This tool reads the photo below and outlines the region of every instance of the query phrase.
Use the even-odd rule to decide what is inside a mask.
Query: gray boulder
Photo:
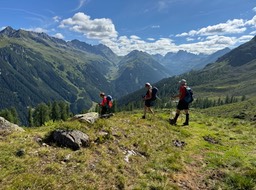
[[[81,148],[82,147],[87,147],[90,145],[90,141],[88,135],[80,131],[76,130],[56,130],[52,132],[46,141],[46,142],[53,143],[61,147],[67,147],[72,149],[73,150],[77,150]]]
[[[9,134],[15,131],[23,132],[24,130],[24,129],[15,124],[12,123],[8,121],[2,117],[0,117],[0,135],[3,134]]]
[[[96,112],[91,112],[84,114],[80,114],[76,115],[71,119],[74,120],[79,120],[80,122],[84,122],[91,123],[91,124],[95,123],[96,120],[99,119],[99,114]]]

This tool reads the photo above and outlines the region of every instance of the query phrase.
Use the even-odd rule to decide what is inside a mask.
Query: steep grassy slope
[[[100,51],[85,43],[74,41],[68,43],[62,40],[50,37],[43,33],[36,33],[20,30],[15,30],[8,28],[0,32],[0,59],[1,73],[0,78],[1,86],[0,97],[2,98],[0,109],[14,107],[18,110],[22,123],[26,120],[27,106],[34,106],[42,102],[46,103],[53,100],[65,100],[71,104],[71,108],[74,113],[80,112],[84,109],[89,109],[92,105],[92,101],[98,101],[98,92],[107,90],[111,93],[113,89],[106,77],[109,70],[113,66],[110,61],[105,58],[103,53],[99,53]]]
[[[108,119],[102,119],[91,125],[73,122],[48,123],[44,126],[39,128],[26,128],[24,133],[16,133],[9,136],[0,135],[0,189],[67,189],[176,189],[243,189],[252,190],[256,188],[256,157],[255,150],[256,144],[255,139],[256,135],[255,124],[241,120],[237,120],[226,118],[216,118],[200,113],[195,110],[191,110],[191,124],[187,127],[180,126],[185,116],[181,116],[177,126],[169,126],[168,121],[171,110],[157,110],[155,117],[151,116],[145,120],[140,119],[142,110],[135,112],[119,113]],[[92,142],[90,147],[75,151],[68,149],[43,145],[37,140],[44,137],[55,128],[78,129],[89,135]],[[22,157],[16,156],[17,151],[22,149],[25,153]],[[102,136],[102,132],[109,135]]]
[[[235,103],[221,106],[217,107],[213,107],[206,109],[205,109],[201,111],[209,115],[220,117],[238,118],[243,119],[250,121],[256,121],[256,96],[245,101]]]

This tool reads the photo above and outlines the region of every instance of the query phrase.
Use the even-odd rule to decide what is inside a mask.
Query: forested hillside
[[[72,112],[76,113],[92,106],[92,101],[98,101],[98,92],[105,91],[113,92],[111,85],[106,79],[106,74],[113,64],[105,58],[103,54],[93,54],[98,50],[82,42],[78,45],[75,41],[69,43],[49,36],[43,33],[37,33],[20,30],[14,30],[10,26],[0,33],[0,54],[1,74],[0,78],[1,84],[1,90],[0,94],[1,100],[1,109],[15,107],[20,116],[23,123],[26,119],[27,106],[33,107],[43,102],[46,103],[56,100],[69,101]],[[88,51],[82,51],[83,48]]]

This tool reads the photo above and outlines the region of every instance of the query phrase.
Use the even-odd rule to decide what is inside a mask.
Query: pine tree
[[[63,101],[62,100],[59,104],[60,110],[61,119],[64,121],[66,121],[68,118],[70,114],[69,107],[69,105]]]
[[[29,127],[33,127],[34,126],[33,117],[33,109],[30,107],[29,106],[28,113],[28,125]]]
[[[244,94],[241,99],[241,101],[245,101],[246,100],[246,96]]]
[[[51,119],[54,121],[60,120],[61,118],[61,112],[60,107],[58,102],[54,101],[52,105],[51,114]]]
[[[38,105],[35,109],[34,114],[33,112],[33,117],[34,125],[37,126],[41,126],[46,122],[50,120],[50,112],[49,107],[44,103],[42,103]]]
[[[10,110],[9,110],[12,116],[13,120],[12,122],[16,124],[19,124],[19,119],[17,111],[15,107],[11,107]]]
[[[8,121],[13,123],[14,119],[12,114],[10,110],[6,109],[2,110],[1,109],[0,116],[4,118]]]

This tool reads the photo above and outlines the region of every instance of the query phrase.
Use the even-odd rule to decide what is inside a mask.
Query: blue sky
[[[117,55],[125,55],[135,49],[154,54],[158,53],[164,55],[168,52],[176,52],[180,50],[184,50],[194,53],[205,53],[209,54],[226,47],[233,48],[248,41],[256,35],[256,0],[39,0],[0,0],[1,5],[0,10],[0,29],[10,26],[15,29],[21,29],[39,32],[44,32],[52,36],[68,41],[75,39],[94,45],[95,44],[103,43],[112,49]]]

